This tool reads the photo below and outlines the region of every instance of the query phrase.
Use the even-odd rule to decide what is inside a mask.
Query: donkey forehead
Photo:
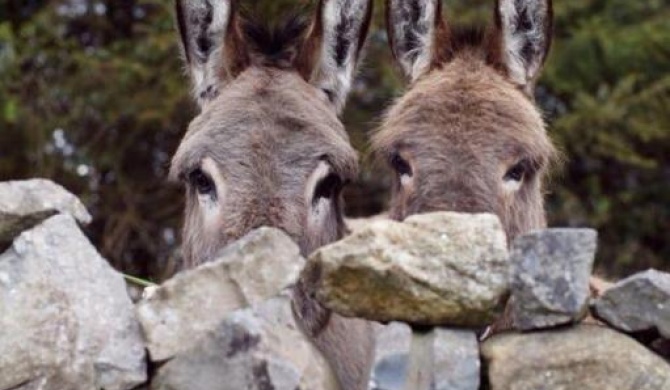
[[[295,73],[286,71],[253,68],[246,71],[222,91],[216,99],[206,106],[202,113],[193,120],[173,159],[171,173],[174,178],[198,166],[205,157],[209,157],[221,164],[236,162],[251,164],[276,165],[294,164],[296,169],[302,166],[312,167],[319,159],[327,159],[334,168],[348,178],[356,172],[357,156],[349,143],[348,136],[333,110],[327,106],[314,89]]]
[[[484,65],[455,61],[440,70],[431,73],[417,83],[388,113],[384,124],[374,141],[377,149],[386,150],[407,148],[414,149],[435,150],[432,157],[441,151],[446,158],[446,150],[462,155],[477,155],[483,158],[494,154],[500,158],[513,158],[523,155],[540,158],[549,158],[553,153],[553,147],[546,133],[542,117],[532,102],[520,91],[491,69]]]

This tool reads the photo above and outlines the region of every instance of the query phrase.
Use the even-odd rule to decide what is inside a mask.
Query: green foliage
[[[619,274],[647,267],[670,268],[670,245],[667,232],[670,226],[670,87],[670,5],[665,1],[649,1],[643,2],[562,0],[556,6],[557,38],[542,83],[544,103],[552,117],[551,131],[569,161],[562,176],[556,181],[550,211],[554,224],[586,225],[596,227],[600,233],[599,266],[607,272]]]
[[[81,196],[95,217],[88,231],[95,243],[117,267],[139,275],[158,275],[174,249],[181,207],[180,192],[164,183],[170,156],[194,112],[182,72],[171,18],[164,2],[156,0],[128,2],[127,8],[118,7],[119,2],[91,3],[87,9],[78,9],[79,2],[56,1],[43,4],[26,20],[11,19],[0,22],[1,52],[0,126],[2,137],[0,148],[0,176],[2,180],[35,177],[50,177]]]
[[[170,158],[195,111],[179,57],[169,1],[153,0],[30,0],[9,0],[9,6],[0,11],[0,180],[40,177],[50,177],[81,196],[96,218],[86,230],[96,245],[118,269],[155,280],[169,274],[174,264],[182,202],[179,188],[164,182]],[[556,40],[538,91],[538,101],[546,112],[552,135],[564,152],[567,163],[550,187],[549,214],[553,225],[594,226],[601,234],[599,266],[607,272],[618,274],[652,266],[670,270],[670,241],[670,74],[670,4],[665,0],[563,0],[555,1]],[[383,0],[376,0],[375,20],[367,48],[367,57],[344,116],[354,144],[365,156],[369,135],[391,100],[402,92],[403,83],[391,60],[383,24]],[[348,213],[358,215],[377,213],[385,207],[387,181],[367,162],[359,183],[348,190]],[[493,0],[455,0],[444,4],[450,23],[482,23],[491,19]],[[245,5],[257,18],[272,21],[296,9],[308,15],[316,2],[307,0],[277,0],[261,2],[246,0]]]

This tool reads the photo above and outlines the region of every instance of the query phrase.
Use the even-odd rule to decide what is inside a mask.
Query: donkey
[[[245,18],[236,0],[176,0],[176,17],[185,63],[192,79],[193,93],[202,111],[191,123],[172,160],[170,178],[185,185],[186,198],[183,244],[184,267],[189,268],[210,260],[217,251],[257,227],[270,226],[282,229],[297,242],[304,256],[323,245],[341,238],[345,231],[342,213],[341,193],[343,186],[357,175],[357,156],[338,117],[346,98],[369,26],[372,10],[372,0],[321,0],[312,21],[306,24],[294,18],[282,26],[271,29]],[[295,289],[293,307],[298,323],[330,362],[344,389],[366,389],[373,345],[372,328],[364,321],[339,317],[323,308],[314,299],[307,283],[300,281]]]
[[[543,203],[543,180],[548,167],[557,154],[546,132],[542,115],[533,103],[532,91],[550,47],[552,36],[552,0],[496,0],[493,25],[486,32],[451,28],[442,17],[440,0],[387,0],[387,17],[388,33],[393,54],[411,84],[409,91],[390,109],[380,130],[373,136],[373,149],[387,160],[395,174],[390,211],[391,218],[402,219],[411,214],[444,210],[467,212],[490,212],[498,215],[510,240],[520,234],[546,225]]]
[[[551,165],[557,161],[558,154],[546,131],[542,115],[534,102],[533,90],[548,54],[552,40],[553,17],[551,0],[496,0],[492,25],[485,30],[454,28],[443,19],[440,0],[387,0],[387,30],[392,51],[410,85],[409,91],[390,108],[381,127],[372,140],[374,153],[384,158],[395,173],[390,210],[390,217],[400,220],[412,214],[435,211],[488,212],[498,215],[510,241],[521,234],[547,226],[543,202],[543,183]],[[596,295],[610,286],[607,282],[593,277],[590,286]]]

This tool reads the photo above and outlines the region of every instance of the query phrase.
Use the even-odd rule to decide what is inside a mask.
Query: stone
[[[543,329],[580,321],[588,313],[589,285],[597,244],[597,232],[591,229],[548,229],[533,232],[519,237],[513,242],[511,250],[512,275],[510,309],[514,328],[521,330]]]
[[[91,216],[79,199],[59,185],[48,180],[42,179],[32,179],[34,180],[0,182],[0,245],[9,244],[18,234],[35,226],[46,219],[58,213],[69,214],[85,225],[91,221]]]
[[[480,383],[480,367],[479,346],[477,337],[474,331],[444,328],[435,328],[423,333],[415,332],[413,336],[407,382],[404,387],[405,390],[478,390]]]
[[[375,359],[372,372],[370,390],[463,390],[461,389],[478,390],[480,381],[480,364],[478,339],[473,331],[444,328],[434,328],[424,332],[414,332],[407,324],[395,322],[378,328],[376,332],[377,337]]]
[[[627,336],[604,327],[593,325],[577,325],[577,326],[530,333],[505,333],[493,336],[481,345],[481,352],[484,365],[488,369],[485,377],[489,381],[485,388],[493,390],[579,389],[584,390],[616,390],[625,389],[648,390],[664,390],[670,388],[670,365],[658,356]]]
[[[52,217],[17,237],[10,248],[0,256],[0,385],[0,389],[66,389],[71,390],[101,388],[108,390],[120,390],[133,388],[146,380],[145,349],[133,306],[126,292],[125,280],[98,253],[79,229],[76,222],[70,215],[61,214]]]
[[[386,325],[378,325],[375,331],[376,340],[375,345],[375,353],[373,366],[371,372],[371,377],[370,390],[403,390],[407,377],[407,370],[412,338],[412,331],[411,327],[404,323],[398,322],[393,322]]]
[[[663,338],[670,339],[670,274],[654,270],[649,270],[637,274],[620,281],[604,292],[602,296],[593,303],[592,310],[594,316],[622,331],[630,333],[649,332],[658,332]]]
[[[152,381],[151,390],[234,390],[255,389],[292,390],[299,389],[332,390],[339,389],[336,378],[325,359],[300,330],[294,319],[291,306],[291,291],[286,292],[252,307],[233,312],[217,326],[200,338],[191,348],[180,353],[161,367]]]
[[[305,272],[313,279],[317,298],[325,306],[345,316],[358,317],[381,322],[401,321],[421,325],[446,325],[460,327],[479,327],[491,323],[501,311],[507,296],[509,267],[506,238],[498,218],[490,214],[433,213],[409,217],[404,223],[389,220],[375,221],[340,241],[317,250],[310,258]]]
[[[137,304],[137,312],[145,335],[150,356],[153,361],[161,361],[171,358],[180,351],[188,348],[202,336],[216,328],[225,316],[235,310],[259,303],[277,294],[297,281],[299,274],[305,263],[296,244],[282,231],[272,228],[260,228],[228,246],[217,256],[215,261],[203,265],[195,269],[180,273],[156,288]]]
[[[386,213],[381,213],[383,214],[378,214],[373,216],[360,218],[345,218],[345,224],[350,232],[355,232],[362,229],[366,228],[374,221],[386,220],[390,219]]]
[[[433,365],[434,369],[433,376],[433,385],[428,389],[441,390],[478,390],[480,385],[480,368],[481,368],[478,339],[476,333],[470,330],[441,328],[436,328],[433,332]]]

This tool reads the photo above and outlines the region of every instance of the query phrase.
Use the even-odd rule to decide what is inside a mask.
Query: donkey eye
[[[209,176],[205,174],[202,170],[198,168],[193,171],[189,174],[189,181],[191,185],[195,188],[198,193],[202,195],[213,194],[215,189],[214,183]]]
[[[393,168],[399,176],[412,176],[413,173],[410,164],[397,153],[394,153],[391,158],[390,163]]]
[[[329,102],[334,103],[336,98],[335,94],[332,90],[323,88],[325,89],[321,89],[327,98]]]
[[[318,202],[321,198],[332,199],[339,193],[343,185],[342,181],[339,176],[333,173],[330,173],[319,182],[315,188],[314,192],[313,201]]]
[[[525,178],[528,173],[529,167],[529,163],[527,160],[523,160],[516,164],[507,171],[504,176],[504,181],[513,181],[520,182]]]

